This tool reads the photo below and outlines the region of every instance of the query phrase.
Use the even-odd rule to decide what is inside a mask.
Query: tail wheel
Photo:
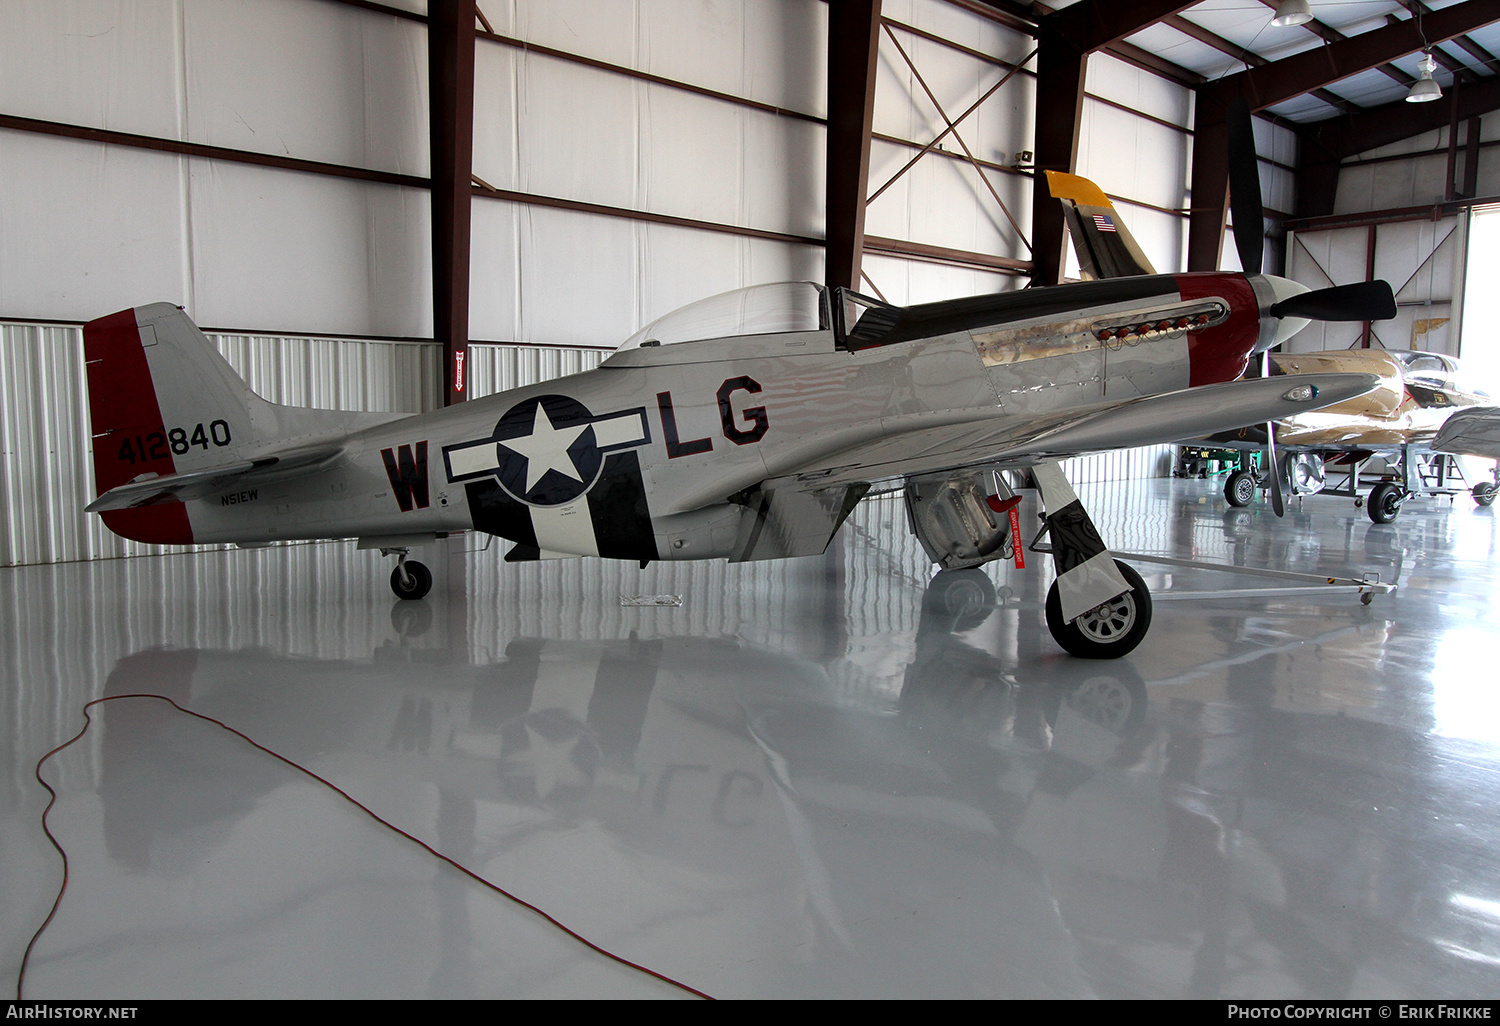
[[[1070,622],[1063,620],[1057,581],[1053,582],[1046,603],[1046,618],[1049,629],[1057,643],[1069,653],[1082,658],[1108,659],[1124,656],[1137,647],[1147,632],[1152,618],[1152,607],[1149,592],[1139,574],[1127,565],[1117,560],[1115,564],[1129,585],[1129,590],[1082,614]]]
[[[1382,524],[1394,522],[1407,495],[1399,484],[1389,481],[1385,481],[1376,485],[1372,490],[1366,509],[1372,522]]]
[[[425,597],[432,587],[432,573],[424,564],[411,560],[403,560],[393,571],[390,579],[391,587],[397,598],[404,600],[416,600]]]
[[[1489,507],[1494,503],[1497,492],[1497,485],[1492,482],[1479,482],[1472,490],[1472,495],[1476,503],[1483,507]]]
[[[1225,491],[1226,500],[1233,506],[1240,507],[1248,506],[1255,498],[1258,487],[1253,472],[1248,470],[1240,470],[1231,475],[1226,484]]]

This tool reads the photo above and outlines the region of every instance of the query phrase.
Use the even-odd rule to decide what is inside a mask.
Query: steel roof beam
[[[1373,68],[1500,20],[1500,0],[1470,0],[1423,16],[1420,33],[1415,19],[1404,21],[1294,55],[1217,80],[1199,89],[1200,101],[1206,99],[1219,117],[1230,98],[1237,94],[1247,98],[1253,110],[1260,110]],[[1201,117],[1205,105],[1200,102],[1199,113]]]
[[[1500,0],[1469,0],[1443,10],[1424,14],[1420,34],[1415,20],[1388,26],[1225,77],[1198,88],[1195,112],[1188,264],[1190,270],[1215,270],[1219,265],[1226,221],[1229,171],[1227,153],[1227,107],[1236,94],[1245,98],[1253,110],[1260,110],[1430,46],[1499,20]],[[1320,188],[1326,194],[1326,182]]]
[[[1103,48],[1192,6],[1195,1],[1185,3],[1178,0],[1081,0],[1071,6],[1046,15],[1040,19],[1038,26],[1039,34],[1054,34],[1062,41],[1085,54]]]
[[[444,406],[463,401],[468,393],[465,365],[469,339],[470,264],[476,0],[452,0],[430,5],[428,21],[429,98],[433,264],[434,339],[444,345]]]
[[[1209,30],[1177,15],[1162,20],[1164,24],[1223,53],[1251,66],[1259,66],[1270,63],[1268,59],[1216,34]],[[1337,109],[1347,111],[1359,109],[1355,104],[1325,89],[1320,88],[1312,91],[1315,96]]]
[[[828,100],[825,203],[826,240],[825,281],[828,286],[859,289],[869,171],[869,158],[881,18],[881,0],[830,0],[828,14]]]

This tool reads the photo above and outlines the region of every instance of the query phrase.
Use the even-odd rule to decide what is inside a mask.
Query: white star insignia
[[[532,429],[529,435],[506,439],[498,444],[525,458],[527,462],[525,491],[530,493],[550,469],[583,484],[583,480],[567,450],[590,425],[586,424],[558,429],[546,413],[544,406],[539,403],[536,408]]]

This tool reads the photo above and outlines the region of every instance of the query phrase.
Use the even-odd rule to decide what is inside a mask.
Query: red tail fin
[[[85,361],[89,390],[93,456],[96,485],[99,494],[146,474],[170,475],[176,471],[142,338],[134,310],[127,310],[90,322],[84,326]],[[104,512],[105,526],[120,536],[143,542],[181,544],[193,542],[192,531],[184,504],[172,501],[133,509]]]

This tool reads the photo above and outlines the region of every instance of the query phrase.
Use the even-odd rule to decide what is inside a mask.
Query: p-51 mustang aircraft
[[[148,543],[264,543],[295,539],[351,538],[399,558],[390,583],[401,599],[425,596],[432,575],[406,554],[415,544],[469,529],[510,540],[509,561],[578,555],[649,561],[718,558],[743,561],[821,554],[861,497],[876,483],[903,483],[912,528],[933,560],[946,569],[973,567],[1010,554],[1014,496],[1000,469],[1031,467],[1039,487],[1058,574],[1048,601],[1049,627],[1066,650],[1087,657],[1116,657],[1136,647],[1150,623],[1150,596],[1136,572],[1113,559],[1055,462],[1078,453],[1166,442],[1338,402],[1376,385],[1368,375],[1326,374],[1240,382],[1248,360],[1295,328],[1301,285],[1261,275],[1201,273],[1139,276],[898,307],[850,292],[803,283],[753,287],[691,305],[638,331],[597,369],[414,416],[326,411],[275,405],[254,394],[180,308],[160,303],[102,317],[84,328],[99,498],[89,506],[118,535]],[[1135,244],[1113,223],[1098,244],[1110,252]],[[1068,176],[1075,194],[1096,187]]]

